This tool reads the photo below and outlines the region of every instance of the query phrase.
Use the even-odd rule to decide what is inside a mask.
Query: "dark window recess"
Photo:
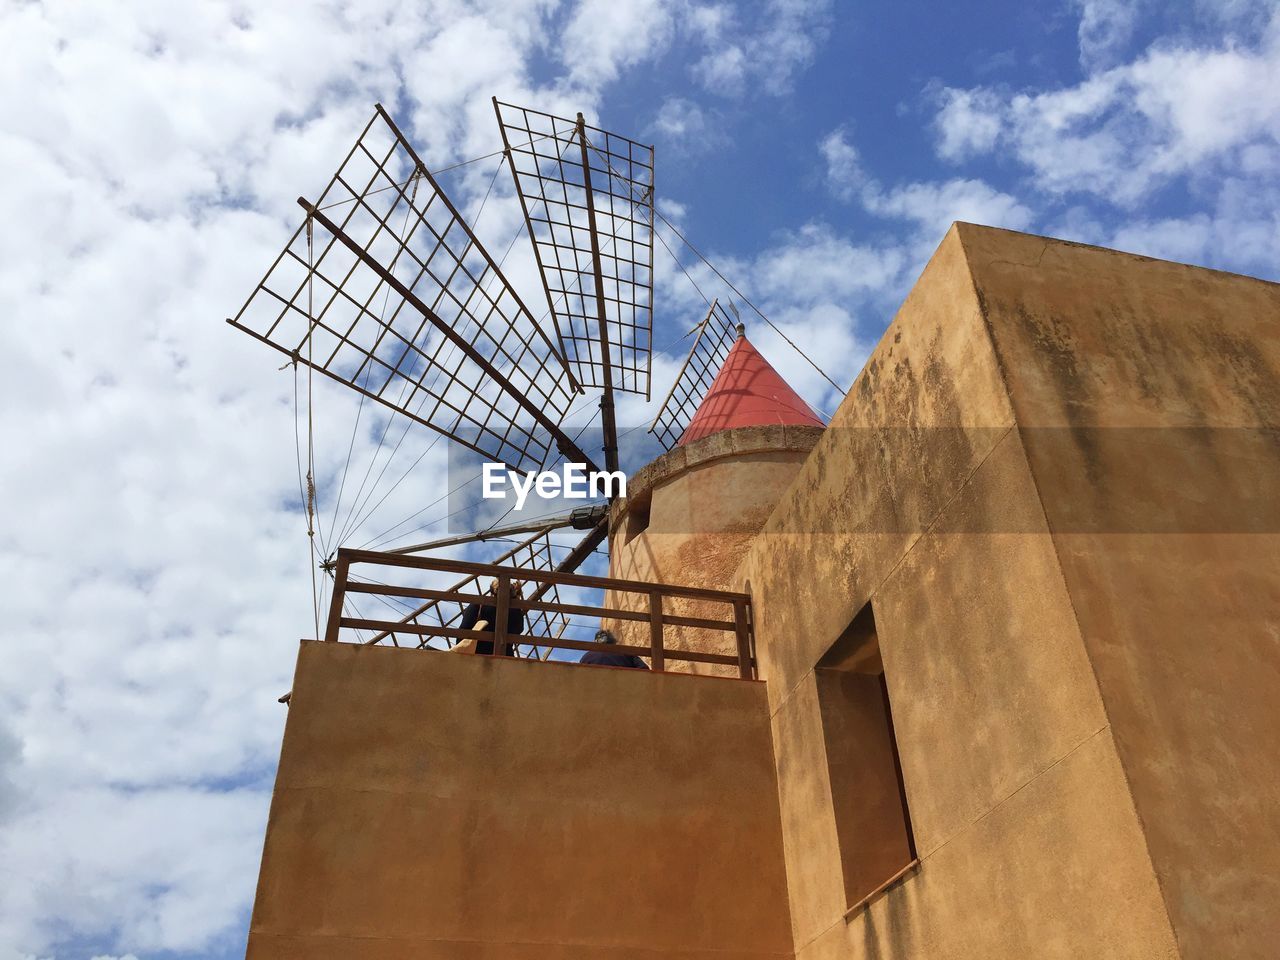
[[[917,862],[873,612],[868,603],[817,664],[816,679],[845,891],[850,914],[866,905],[870,898],[900,878]]]
[[[628,502],[627,509],[627,516],[625,526],[625,543],[629,542],[642,532],[649,526],[652,494],[637,502]]]

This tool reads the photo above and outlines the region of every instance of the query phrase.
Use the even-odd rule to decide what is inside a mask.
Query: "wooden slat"
[[[736,629],[735,633],[737,646],[737,663],[739,667],[740,676],[744,679],[752,679],[752,659],[750,653],[750,640],[749,625],[747,617],[747,605],[744,601],[734,604],[734,609]]]
[[[649,621],[649,612],[620,610],[610,608],[560,603],[513,597],[510,602],[511,606],[528,611],[544,611],[553,613],[576,614],[590,617],[598,616],[631,621]],[[347,587],[347,592],[364,593],[378,595],[408,597],[465,603],[489,601],[490,597],[475,594],[411,587],[402,587],[368,583],[350,582]],[[663,619],[666,624],[724,631],[734,630],[738,627],[734,621],[677,616],[667,616]]]
[[[325,637],[325,642],[334,642],[338,641],[339,623],[341,618],[343,601],[348,578],[349,560],[340,556],[337,561],[335,569],[335,578],[331,598],[331,604]]]
[[[444,627],[404,624],[396,626],[396,632],[431,637],[489,640],[493,635],[487,631],[483,632]],[[694,651],[677,651],[668,649],[664,651],[666,659],[729,665],[738,665],[737,657]],[[569,640],[561,638],[522,637],[515,642],[523,641],[542,646],[583,651],[597,651],[602,648],[598,642]],[[341,618],[340,625],[345,628],[375,630],[386,629],[390,624],[386,621],[351,618]],[[652,655],[648,646],[610,645],[610,651],[617,651],[643,657]]]
[[[651,660],[652,670],[661,671],[665,669],[664,656],[662,594],[657,591],[649,591],[649,609]]]
[[[732,603],[741,600],[750,601],[750,594],[713,590],[645,581],[620,580],[550,571],[533,571],[515,567],[505,567],[441,558],[427,558],[393,555],[380,552],[340,548],[339,557],[345,556],[351,564],[365,563],[486,576],[508,575],[514,578],[529,581],[646,594],[652,590],[659,590],[663,595]]]
[[[499,576],[498,581],[494,629],[493,656],[503,656],[507,642],[508,630],[508,619],[511,602],[511,580],[509,576]]]

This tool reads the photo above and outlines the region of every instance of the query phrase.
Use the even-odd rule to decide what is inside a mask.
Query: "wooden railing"
[[[668,660],[735,666],[743,679],[756,679],[750,594],[648,582],[623,580],[446,559],[418,557],[340,548],[334,571],[335,579],[325,641],[339,641],[343,629],[376,631],[384,635],[399,633],[456,641],[470,639],[492,641],[494,655],[501,656],[509,644],[517,642],[555,649],[584,651],[601,650],[650,658],[652,670],[663,671]],[[344,602],[351,594],[493,606],[495,612],[493,629],[478,631],[425,623],[345,617]],[[648,646],[617,644],[602,647],[600,643],[547,636],[510,636],[507,630],[510,610],[543,611],[604,620],[648,622]],[[353,580],[352,566],[381,568],[386,579],[387,568],[454,574],[497,581],[493,595]],[[729,633],[733,637],[736,656],[669,647],[665,631],[670,626]],[[546,592],[556,585],[603,591],[608,606],[566,603],[545,599]],[[675,614],[668,603],[676,599],[724,607],[725,619]],[[530,588],[525,596],[513,595],[512,582],[521,582]]]

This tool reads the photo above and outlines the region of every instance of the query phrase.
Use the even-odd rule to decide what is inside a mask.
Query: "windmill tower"
[[[627,498],[569,515],[386,550],[318,551],[333,580],[324,638],[301,642],[248,942],[250,960],[563,960],[992,957],[1270,957],[1274,952],[1280,764],[1276,722],[1280,456],[1275,443],[1280,287],[1263,281],[973,225],[953,225],[826,429],[740,331],[728,300],[711,308],[651,430],[666,451],[633,475]],[[595,466],[570,421],[575,404],[598,403],[603,465],[620,463],[615,394],[649,395],[654,223],[652,150],[585,123],[495,103],[555,331],[548,333],[381,108],[286,248],[233,323],[287,356],[464,449],[526,473],[567,457]],[[539,661],[547,652],[592,649],[572,628],[608,622],[651,671]],[[454,559],[447,549],[519,536],[489,564]],[[423,653],[487,636],[492,657]],[[491,604],[491,631],[458,625],[464,605]],[[586,576],[578,569],[608,537],[609,577]],[[377,620],[358,606],[371,598],[407,609]],[[526,630],[513,638],[507,615],[527,610]]]
[[[651,394],[655,222],[654,148],[586,123],[493,99],[502,144],[501,159],[512,179],[547,306],[538,316],[502,271],[506,256],[495,259],[381,104],[317,200],[299,197],[304,220],[230,324],[283,354],[294,367],[325,378],[465,451],[525,475],[567,462],[614,474],[620,466],[615,396]],[[710,308],[650,430],[665,449],[726,426],[821,426],[821,421],[754,351],[718,300]],[[489,559],[518,584],[517,571],[571,575],[603,547],[611,557],[630,542],[652,499],[654,480],[684,454],[676,451],[641,472],[641,493],[610,515],[606,503],[433,540],[380,546],[374,551],[399,557],[439,556],[474,543],[510,544]],[[314,559],[327,576],[315,590],[317,635],[372,644],[450,647],[466,637],[460,626],[464,601],[368,589],[381,578],[352,571],[345,539],[331,531],[333,542]],[[588,642],[598,624],[560,609],[565,582],[534,582],[516,654],[546,659],[557,645]],[[791,430],[786,437],[755,431],[763,482],[743,484],[744,501],[715,533],[745,534],[763,515],[765,491],[779,489],[787,472],[766,464],[770,454],[791,455],[807,449],[804,430]],[[638,565],[634,548],[609,563],[612,575],[723,589],[727,576],[674,577],[661,565]],[[370,616],[353,594],[374,594],[383,607],[398,606],[399,617]],[[439,591],[442,569],[435,567],[401,589]],[[490,578],[468,570],[448,590],[477,592]],[[315,511],[316,481],[310,469],[303,485],[309,521]],[[597,452],[584,449],[579,439],[595,423],[601,441]],[[598,411],[588,424],[570,423],[574,415],[594,403]],[[665,479],[659,501],[688,496]],[[735,650],[719,647],[725,667],[742,668]],[[569,529],[583,532],[577,542],[564,542]],[[329,594],[327,623],[320,623],[326,590]],[[651,637],[637,636],[637,645],[652,648]],[[624,534],[608,539],[610,525]]]
[[[756,682],[719,687],[711,698],[675,673],[692,665],[749,680],[756,670],[749,594],[729,589],[725,568],[702,578],[656,565],[639,577],[637,538],[620,534],[608,543],[610,577],[584,576],[578,568],[651,504],[685,498],[701,482],[755,468],[768,482],[742,485],[745,512],[758,527],[766,506],[760,490],[776,493],[822,425],[712,303],[687,360],[651,430],[668,452],[649,467],[642,495],[550,518],[384,549],[313,550],[330,596],[327,619],[301,647],[272,808],[249,947],[250,957],[313,955],[374,956],[381,941],[398,955],[427,956],[429,944],[528,938],[569,943],[585,924],[601,928],[593,943],[617,937],[603,928],[631,912],[642,926],[623,939],[644,943],[657,913],[701,944],[787,940],[780,848],[742,851],[699,873],[703,894],[664,905],[663,880],[688,849],[738,833],[765,835],[777,812],[766,726],[757,722],[764,689]],[[655,220],[653,149],[599,127],[494,100],[503,148],[545,294],[545,315],[523,297],[381,105],[319,197],[299,199],[304,221],[230,324],[283,354],[294,368],[327,378],[458,447],[525,476],[567,460],[612,473],[620,466],[616,395],[651,396]],[[565,771],[544,747],[571,725],[580,750],[608,756],[611,730],[643,723],[671,760],[709,772],[704,786],[743,783],[730,803],[700,787],[680,804],[641,785],[648,760],[585,791],[580,770]],[[607,883],[567,905],[564,918],[540,907],[529,928],[519,907],[627,861],[645,893],[621,913]],[[611,670],[525,662],[593,648],[592,634],[603,623],[617,627],[621,650],[645,656],[652,670],[645,684]],[[635,856],[611,849],[615,806],[651,805],[658,836],[637,837]],[[481,564],[454,558],[454,547],[514,538],[514,545]],[[600,449],[584,450],[573,412],[595,402]],[[517,838],[531,830],[572,831],[551,858]],[[756,450],[732,449],[701,471],[685,457],[754,435]],[[687,733],[722,730],[738,747],[710,758]],[[492,657],[424,655],[470,640],[490,642]],[[317,516],[311,451],[304,489],[309,524]],[[492,610],[492,625],[462,626],[471,604]],[[720,896],[747,872],[758,897]],[[736,540],[746,532],[735,520],[707,533]],[[368,601],[400,605],[400,615],[366,614]],[[714,805],[715,823],[689,818],[690,808]],[[496,926],[484,898],[505,890]],[[524,630],[512,636],[509,614],[525,610]],[[575,544],[554,540],[568,529],[583,531]],[[531,890],[507,889],[542,871]]]
[[[728,589],[747,549],[824,430],[824,422],[765,359],[717,299],[698,328],[691,349],[650,429],[668,451],[632,475],[627,498],[614,504],[610,517],[610,575],[624,579],[682,583],[715,589]],[[709,653],[729,653],[723,637],[685,630],[680,641]],[[635,623],[616,622],[613,629],[635,644],[641,641]],[[689,662],[672,668],[729,675],[726,668]]]
[[[617,470],[617,429],[613,411],[615,390],[648,395],[652,333],[653,149],[576,121],[495,102],[506,162],[514,179],[546,294],[547,312],[539,321],[381,104],[318,199],[298,198],[306,218],[235,317],[227,322],[315,372],[487,459],[524,475],[564,460],[598,470],[597,462],[568,433],[564,422],[587,388],[598,388],[603,464]],[[602,508],[527,523],[476,530],[473,534],[393,547],[391,554],[417,555],[474,541],[519,539],[493,561],[523,569],[572,573],[604,541],[608,522]],[[393,625],[354,615],[334,593],[330,627],[358,630],[362,642],[430,645],[422,624],[457,625],[463,605],[432,601],[414,606]],[[530,610],[527,638],[560,636],[569,621],[555,612]],[[550,535],[563,527],[584,530],[584,537],[564,553]],[[529,600],[557,600],[558,585],[546,584]],[[306,483],[308,517],[314,513],[315,483],[309,471]],[[522,643],[520,655],[545,657],[550,649]],[[340,549],[322,564],[332,576],[343,562]],[[452,585],[455,590],[478,586],[471,575]],[[434,638],[451,646],[459,637]]]

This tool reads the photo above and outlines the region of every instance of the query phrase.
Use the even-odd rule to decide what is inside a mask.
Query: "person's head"
[[[612,632],[606,629],[601,629],[596,632],[595,639],[597,643],[606,644],[613,644],[617,642],[616,638]]]

